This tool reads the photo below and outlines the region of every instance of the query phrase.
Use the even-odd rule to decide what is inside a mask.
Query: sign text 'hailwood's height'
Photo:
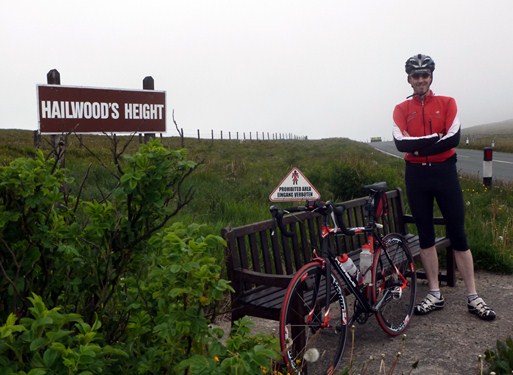
[[[49,133],[74,132],[82,133],[91,132],[166,132],[166,125],[165,91],[149,90],[126,90],[74,87],[57,85],[38,85],[38,115],[40,131]]]

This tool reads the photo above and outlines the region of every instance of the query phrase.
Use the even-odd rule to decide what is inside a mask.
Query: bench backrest
[[[233,282],[238,283],[232,278],[233,270],[247,270],[259,273],[279,275],[291,275],[311,259],[314,249],[318,249],[321,241],[319,228],[321,224],[321,218],[319,214],[305,212],[285,217],[284,221],[289,231],[294,233],[292,237],[285,237],[275,226],[272,219],[234,228],[223,228],[222,235],[227,242],[227,268],[228,276]],[[384,233],[396,232],[405,234],[405,227],[402,219],[403,208],[400,188],[387,192],[388,208],[388,214],[380,219]],[[348,227],[363,226],[365,222],[365,205],[368,197],[363,197],[344,202],[346,208],[344,220]],[[364,236],[356,235],[354,236],[337,236],[330,245],[334,254],[357,252],[365,240]],[[248,289],[255,285],[237,285],[237,288]]]

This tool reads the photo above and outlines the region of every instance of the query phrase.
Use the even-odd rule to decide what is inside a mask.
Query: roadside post
[[[493,151],[492,147],[486,147],[484,148],[483,159],[483,185],[490,187],[492,186],[492,169]]]

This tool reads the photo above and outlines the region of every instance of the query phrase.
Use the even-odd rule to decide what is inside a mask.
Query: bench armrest
[[[404,213],[403,218],[404,223],[408,224],[412,224],[415,223],[415,220],[411,214],[405,214]],[[434,224],[437,225],[445,225],[445,221],[443,217],[434,217],[433,220]]]
[[[269,274],[258,272],[253,271],[245,269],[233,269],[233,278],[236,279],[240,282],[245,282],[254,283],[258,285],[272,286],[286,288],[290,282],[294,275],[287,275]]]

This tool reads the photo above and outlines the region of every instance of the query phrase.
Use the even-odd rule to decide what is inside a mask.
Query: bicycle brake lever
[[[277,224],[281,231],[283,235],[287,237],[291,237],[295,234],[292,232],[287,231],[285,224],[283,222],[283,216],[287,212],[283,210],[273,205],[273,206],[270,207],[271,214],[274,220],[273,221],[273,229],[271,235],[275,235],[276,231],[275,229]]]

